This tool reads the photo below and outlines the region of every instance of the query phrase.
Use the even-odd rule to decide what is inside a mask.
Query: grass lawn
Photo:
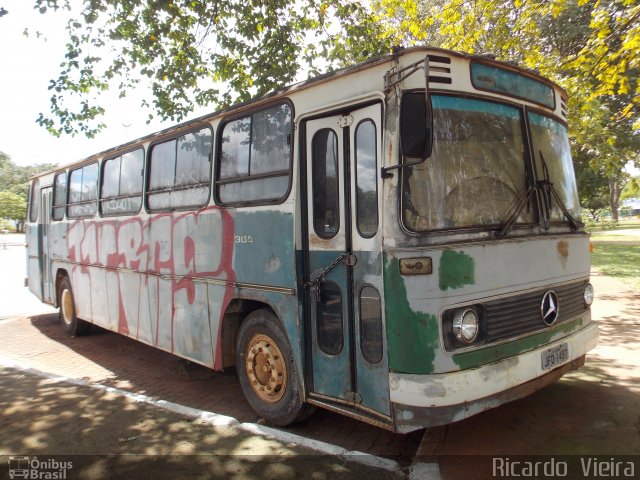
[[[592,265],[604,274],[614,277],[623,282],[630,288],[640,293],[640,237],[636,236],[628,236],[616,234],[610,235],[594,233],[591,238],[593,245],[593,251],[591,255]]]

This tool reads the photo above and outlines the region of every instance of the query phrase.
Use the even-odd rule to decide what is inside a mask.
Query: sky
[[[67,164],[106,149],[170,126],[175,123],[155,121],[151,124],[146,123],[150,111],[139,106],[142,95],[151,96],[142,88],[129,94],[126,100],[117,99],[117,92],[110,93],[100,103],[108,111],[104,120],[108,127],[94,139],[87,139],[84,135],[55,137],[36,123],[39,113],[48,114],[51,93],[47,88],[51,79],[57,78],[65,54],[66,34],[65,27],[69,12],[48,12],[43,15],[33,8],[33,0],[5,0],[0,3],[9,13],[0,18],[0,151],[9,155],[14,163],[24,166],[39,163],[50,163]],[[23,35],[26,26],[32,34],[28,38]],[[206,112],[201,110],[189,117],[193,118]],[[35,35],[36,30],[44,35],[38,39]]]

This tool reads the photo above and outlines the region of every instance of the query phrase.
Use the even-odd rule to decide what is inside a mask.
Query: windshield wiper
[[[536,191],[538,187],[537,185],[531,185],[527,190],[520,198],[516,204],[515,204],[512,212],[507,219],[502,225],[495,233],[495,236],[500,237],[505,236],[509,231],[517,219],[524,208],[529,202],[532,193]]]
[[[528,203],[532,194],[537,190],[542,192],[546,210],[546,214],[544,220],[544,225],[545,231],[549,229],[550,220],[549,220],[551,209],[551,197],[555,198],[558,205],[569,222],[571,226],[572,231],[577,230],[580,224],[570,213],[564,204],[561,198],[553,186],[550,178],[547,165],[541,150],[539,152],[541,160],[544,179],[536,182],[535,185],[530,186],[514,206],[513,210],[507,219],[495,233],[495,236],[502,237],[508,233],[524,208]]]
[[[547,217],[545,220],[545,229],[548,231],[551,213],[551,196],[552,194],[564,215],[570,223],[571,229],[573,231],[577,230],[581,224],[581,223],[574,218],[564,204],[561,198],[554,187],[551,181],[546,162],[541,149],[539,152],[544,176],[544,180],[538,182],[539,186],[538,188],[544,188],[545,201],[547,209]]]

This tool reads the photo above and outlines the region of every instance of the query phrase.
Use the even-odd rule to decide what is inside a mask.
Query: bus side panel
[[[27,274],[29,285],[29,290],[41,300],[43,300],[41,281],[42,281],[41,272],[42,265],[39,253],[39,239],[41,235],[42,225],[35,223],[26,223],[26,230],[27,256]]]

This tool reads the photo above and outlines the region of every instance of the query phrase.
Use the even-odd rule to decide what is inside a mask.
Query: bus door
[[[42,300],[52,303],[55,301],[55,293],[51,278],[51,267],[49,247],[49,237],[51,222],[50,216],[51,214],[51,207],[52,187],[45,187],[41,189],[41,225],[38,244],[38,252],[41,263],[41,282]]]
[[[308,354],[306,370],[310,398],[333,404],[338,408],[346,405],[370,416],[388,416],[390,412],[386,342],[383,323],[381,234],[379,226],[379,176],[382,133],[381,117],[382,105],[377,103],[363,108],[345,110],[338,114],[306,121],[304,127],[306,203],[303,207],[306,212],[305,250],[306,324]]]

